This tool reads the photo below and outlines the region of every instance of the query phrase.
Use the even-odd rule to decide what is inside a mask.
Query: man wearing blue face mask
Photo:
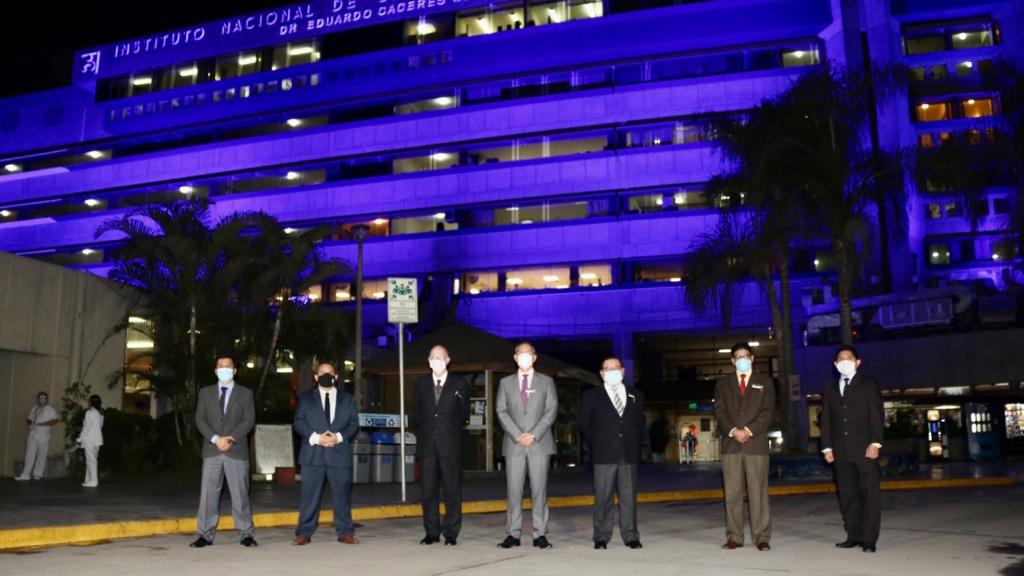
[[[213,544],[219,517],[221,489],[226,479],[230,491],[235,529],[243,546],[250,547],[256,546],[249,497],[249,458],[248,435],[255,424],[255,410],[252,391],[235,383],[236,363],[233,356],[221,355],[216,358],[215,371],[218,384],[200,389],[197,400],[196,424],[204,439],[201,493],[197,518],[198,538],[189,545],[194,548],[202,548]]]
[[[752,540],[759,551],[770,551],[771,528],[768,489],[769,454],[767,432],[772,421],[775,398],[774,386],[768,376],[753,373],[754,354],[750,345],[744,342],[735,344],[731,349],[731,362],[735,368],[734,373],[723,376],[716,381],[714,411],[721,437],[721,455],[727,525],[727,541],[721,548],[731,550],[744,546],[744,491],[749,501]]]

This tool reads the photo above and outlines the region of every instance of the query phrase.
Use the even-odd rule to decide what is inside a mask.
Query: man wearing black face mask
[[[317,386],[299,396],[293,427],[302,440],[299,461],[301,468],[301,495],[298,525],[293,544],[300,546],[308,544],[318,525],[323,490],[325,481],[330,485],[333,503],[334,522],[338,543],[357,544],[352,520],[350,494],[353,474],[351,442],[359,430],[358,415],[353,396],[337,386],[337,371],[331,363],[323,363],[318,366],[314,379]]]

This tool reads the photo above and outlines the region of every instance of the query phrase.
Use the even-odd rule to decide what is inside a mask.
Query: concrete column
[[[632,331],[631,332],[617,333],[612,335],[612,349],[613,355],[617,356],[621,361],[625,370],[625,383],[631,387],[635,381],[634,367],[635,369],[633,335]]]

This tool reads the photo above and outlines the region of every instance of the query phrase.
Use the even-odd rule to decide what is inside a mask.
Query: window
[[[930,67],[930,76],[932,80],[940,80],[946,78],[948,73],[947,68],[945,64],[938,64]]]
[[[944,208],[946,217],[959,217],[963,216],[963,211],[960,204],[957,202],[946,202]]]
[[[991,252],[991,259],[995,261],[1013,261],[1019,256],[1017,243],[1011,238],[1005,238],[993,242]]]
[[[387,279],[363,280],[363,298],[373,300],[382,300],[386,298],[387,294]]]
[[[527,9],[527,26],[562,23],[568,19],[567,6],[565,1],[534,1],[529,2]]]
[[[453,108],[458,106],[456,97],[448,94],[442,94],[434,97],[396,105],[394,109],[394,113],[399,115],[430,111],[441,110]]]
[[[320,55],[318,41],[314,39],[309,41],[298,43],[291,43],[284,45],[275,47],[273,50],[271,70],[276,70],[289,67],[318,62],[320,59]]]
[[[256,72],[260,70],[262,55],[258,50],[251,52],[243,52],[222,56],[216,59],[214,66],[214,80],[218,81]]]
[[[925,102],[918,105],[915,109],[916,117],[916,121],[921,122],[929,122],[946,120],[950,119],[950,108],[948,104],[944,102],[939,102],[929,103]]]
[[[453,167],[459,165],[459,156],[458,152],[436,151],[427,155],[421,156],[402,158],[397,158],[392,161],[393,169],[393,174],[398,174],[434,170]]]
[[[814,45],[792,49],[787,48],[782,50],[781,58],[783,67],[793,67],[814,65],[819,63],[818,51]]]
[[[494,272],[468,272],[463,275],[462,285],[464,286],[463,290],[467,293],[473,295],[489,292],[497,291],[499,286],[498,281],[498,273]]]
[[[993,199],[993,213],[999,215],[1011,214],[1011,203],[1009,198],[1005,197],[998,197]]]
[[[929,219],[939,219],[943,217],[942,208],[941,204],[933,203],[927,205],[927,215]]]
[[[913,36],[904,36],[904,52],[908,55],[937,52],[945,50],[945,41],[943,36],[939,33],[926,34]]]
[[[564,289],[570,287],[570,267],[551,267],[549,268],[538,268],[511,270],[506,273],[506,289],[510,291],[538,289]]]
[[[957,76],[968,76],[974,73],[974,61],[963,61],[956,64],[956,72]]]
[[[560,221],[586,218],[588,214],[588,201],[556,204],[546,203],[536,205],[516,206],[494,209],[494,225],[520,224],[530,224],[538,222]]]
[[[396,235],[438,232],[458,229],[458,224],[455,222],[446,222],[447,214],[440,212],[432,215],[396,218],[391,221],[390,226],[391,234]]]
[[[638,263],[633,265],[633,280],[636,282],[681,282],[682,278],[682,261],[664,261],[662,262],[650,262]]]
[[[950,251],[948,245],[944,244],[930,244],[928,249],[929,255],[929,263],[933,265],[942,265],[950,263]]]
[[[978,118],[992,116],[995,112],[993,99],[989,98],[970,98],[961,101],[963,112],[965,118]]]
[[[933,136],[930,134],[920,134],[918,138],[919,140],[919,146],[924,149],[929,149],[933,147],[934,143]]]
[[[601,0],[569,0],[569,18],[572,20],[596,18],[603,16],[603,4]]]
[[[966,49],[994,45],[993,34],[990,24],[979,26],[975,26],[968,28],[961,29],[952,33],[951,44],[953,49]]]
[[[612,284],[611,264],[598,264],[596,265],[581,265],[578,270],[578,280],[579,286],[586,287],[595,287],[604,286]]]

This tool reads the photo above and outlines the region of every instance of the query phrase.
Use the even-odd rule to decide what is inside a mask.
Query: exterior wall
[[[121,383],[112,389],[107,387],[109,376],[124,369],[125,336],[123,332],[111,333],[112,329],[122,323],[127,313],[127,299],[107,282],[86,274],[0,252],[0,316],[5,319],[0,325],[0,417],[0,476],[16,475],[15,463],[23,460],[27,429],[24,416],[34,404],[38,391],[46,391],[56,409],[60,410],[60,399],[68,385],[79,380],[91,385],[93,392],[101,396],[107,406],[120,407]],[[57,425],[51,436],[50,456],[63,460],[64,425]]]

